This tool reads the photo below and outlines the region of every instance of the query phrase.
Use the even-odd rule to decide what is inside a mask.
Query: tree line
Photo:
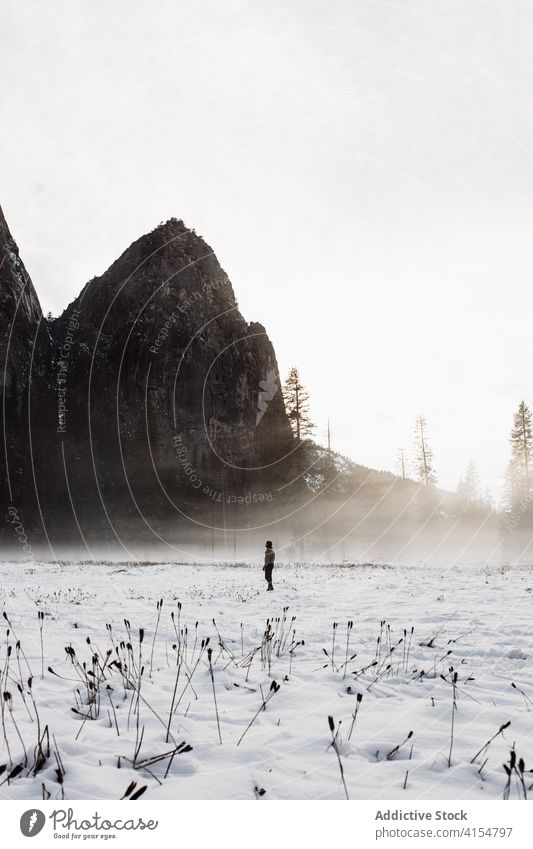
[[[505,476],[505,484],[501,508],[506,512],[518,515],[533,511],[530,505],[533,500],[533,415],[528,405],[522,399],[513,417],[513,425],[509,435],[510,457]],[[436,485],[437,478],[433,462],[433,456],[427,436],[427,422],[421,414],[416,420],[415,435],[415,477],[422,483],[429,486]],[[487,489],[483,494],[476,465],[472,460],[468,466],[464,477],[460,479],[457,488],[457,493],[466,504],[492,506],[492,496]]]
[[[507,512],[525,514],[530,506],[533,514],[533,436],[533,415],[528,405],[522,399],[513,418],[513,425],[509,437],[510,459],[506,470],[502,509]],[[406,451],[402,448],[398,449],[397,472],[403,479],[411,478],[428,487],[435,487],[438,481],[428,430],[428,424],[424,414],[419,414],[415,421],[412,458],[411,462],[406,462]],[[310,414],[310,396],[302,382],[297,367],[292,367],[282,388],[285,407],[295,437],[299,442],[310,436],[315,429]],[[487,488],[483,492],[476,464],[472,460],[457,485],[457,494],[466,506],[492,507],[492,496]]]

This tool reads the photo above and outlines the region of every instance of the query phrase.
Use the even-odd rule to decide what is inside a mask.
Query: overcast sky
[[[394,469],[397,446],[411,450],[414,419],[421,410],[426,414],[440,484],[454,489],[471,458],[477,462],[483,482],[498,494],[508,455],[507,440],[514,410],[522,396],[533,405],[533,5],[523,0],[401,0],[235,0],[204,3],[199,0],[45,0],[3,0],[0,39],[2,136],[0,201],[45,309],[60,313],[90,277],[102,272],[136,238],[170,216],[181,217],[207,239],[232,280],[244,317],[264,323],[274,344],[283,374],[295,363],[310,391],[318,437],[323,437],[330,416],[335,448],[372,467]]]

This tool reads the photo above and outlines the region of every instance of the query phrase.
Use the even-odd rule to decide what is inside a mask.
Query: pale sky
[[[45,309],[57,314],[75,297],[88,279],[104,270],[133,240],[170,216],[181,217],[210,243],[231,279],[245,319],[263,322],[275,346],[283,375],[295,363],[309,389],[321,439],[331,418],[334,448],[369,466],[393,470],[398,445],[410,451],[415,416],[425,412],[440,485],[454,488],[471,458],[477,462],[483,484],[499,493],[508,455],[507,439],[514,410],[522,397],[533,404],[533,5],[523,0],[401,0],[234,0],[204,3],[199,0],[3,0],[0,22],[1,204]]]

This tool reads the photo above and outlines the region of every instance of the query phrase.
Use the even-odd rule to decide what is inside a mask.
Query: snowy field
[[[527,567],[435,570],[419,567],[286,565],[275,569],[275,593],[267,593],[260,566],[248,564],[0,564],[2,730],[0,734],[0,799],[116,799],[139,792],[151,799],[344,799],[480,799],[523,798],[533,780],[525,771],[533,767],[533,571]]]

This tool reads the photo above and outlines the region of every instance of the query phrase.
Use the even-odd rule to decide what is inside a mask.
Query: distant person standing
[[[272,541],[266,541],[265,559],[263,569],[265,573],[265,578],[268,583],[267,591],[273,591],[272,576],[275,558],[275,553],[272,546]]]

